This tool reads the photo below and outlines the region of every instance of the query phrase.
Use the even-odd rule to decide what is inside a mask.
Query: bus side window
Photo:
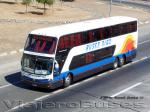
[[[103,28],[100,28],[99,31],[99,40],[102,40],[103,38]]]
[[[64,37],[60,37],[59,43],[58,46],[59,50],[61,50],[65,48],[64,39]]]
[[[75,44],[76,46],[81,45],[81,34],[77,33],[79,34],[75,34]]]
[[[124,34],[124,29],[122,23],[120,26],[120,33],[121,35]]]
[[[126,22],[124,25],[123,23],[123,34],[129,33],[128,32],[128,27]]]
[[[81,43],[84,44],[88,43],[88,33],[87,32],[83,32],[81,38]]]
[[[92,31],[89,31],[88,34],[88,42],[93,42],[94,40],[94,36]]]
[[[120,32],[119,25],[116,25],[112,27],[112,32],[113,32],[112,34],[115,38],[115,36],[119,36],[120,34]]]
[[[137,31],[137,23],[135,22],[131,22],[130,25],[130,32],[134,32]]]
[[[104,38],[107,39],[105,38],[110,38],[110,27],[105,27],[104,30]]]
[[[131,23],[127,23],[127,33],[130,33],[132,29]]]
[[[71,35],[70,36],[70,46],[71,48],[75,46],[75,39],[73,34]]]
[[[93,62],[94,58],[93,53],[88,53],[86,54],[85,55],[85,63],[88,64]]]
[[[69,36],[64,36],[64,42],[65,48],[70,48],[70,40]]]
[[[71,62],[69,69],[71,69],[71,70],[84,65],[86,64],[85,61],[85,54],[81,54],[83,55],[74,56]]]
[[[137,31],[137,22],[135,20],[134,25],[134,31]]]
[[[94,41],[96,41],[100,40],[99,37],[99,31],[97,30],[93,30],[94,34]]]

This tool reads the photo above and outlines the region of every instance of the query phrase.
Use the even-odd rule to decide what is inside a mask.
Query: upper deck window
[[[52,54],[55,52],[56,45],[57,39],[53,37],[42,36],[36,35],[31,35],[31,33],[28,37],[25,47],[25,50],[35,52],[41,53]]]

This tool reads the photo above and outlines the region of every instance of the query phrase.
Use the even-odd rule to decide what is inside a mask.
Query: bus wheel
[[[116,58],[113,64],[113,69],[115,69],[119,66],[119,62],[118,58]]]
[[[125,63],[125,57],[124,56],[120,58],[119,59],[119,67],[123,66]]]
[[[69,87],[67,86],[71,85],[72,81],[72,76],[69,74],[64,80],[64,87]]]

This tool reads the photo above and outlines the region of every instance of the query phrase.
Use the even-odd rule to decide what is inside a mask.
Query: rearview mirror
[[[54,66],[54,72],[55,74],[59,74],[59,65],[57,61],[55,61]]]

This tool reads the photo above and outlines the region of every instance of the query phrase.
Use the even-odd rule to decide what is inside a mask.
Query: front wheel
[[[64,87],[66,87],[70,86],[72,82],[72,78],[70,74],[64,79]]]

